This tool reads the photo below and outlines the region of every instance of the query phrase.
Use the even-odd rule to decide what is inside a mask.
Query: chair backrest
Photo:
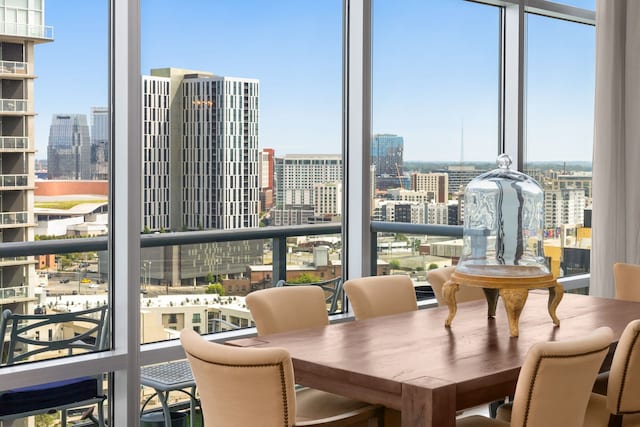
[[[412,280],[407,275],[389,275],[385,276],[376,276],[351,279],[345,282],[344,288],[357,320],[361,320],[369,318],[417,310],[417,302]]]
[[[328,325],[329,321],[323,291],[320,287],[310,286],[289,286],[265,289],[250,293],[245,300],[255,323],[259,335],[265,335],[293,330],[310,328]]]
[[[16,314],[7,309],[3,311],[0,321],[0,348],[6,348],[6,360],[2,361],[7,365],[31,360],[35,357],[45,357],[45,353],[50,352],[62,351],[68,355],[73,354],[76,349],[84,352],[105,350],[108,346],[109,336],[108,305],[95,308],[75,312],[48,314]]]
[[[283,348],[246,348],[227,346],[207,341],[192,330],[185,329],[181,333],[180,338],[190,364],[199,393],[205,426],[241,426],[288,427],[294,425],[296,410],[293,369],[289,353]]]
[[[511,422],[511,427],[582,427],[587,406],[593,385],[599,369],[609,349],[613,336],[611,329],[607,327],[601,327],[581,339],[539,343],[532,346],[528,352],[520,372],[515,392]]]
[[[607,407],[612,414],[636,413],[640,411],[640,320],[634,320],[627,325],[617,345],[610,369],[607,392]]]
[[[615,263],[613,266],[614,279],[615,285],[615,298],[617,299],[640,302],[640,265],[621,263]]]
[[[427,279],[431,286],[439,306],[447,305],[444,299],[442,289],[444,285],[449,279],[456,268],[454,265],[449,267],[443,267],[428,271]],[[482,288],[471,286],[460,285],[458,290],[455,295],[457,303],[476,300],[485,298]]]
[[[323,281],[308,283],[291,283],[284,280],[280,280],[276,283],[275,287],[286,287],[309,286],[316,286],[323,290],[327,307],[328,314],[334,314],[342,310],[343,304],[343,282],[341,277],[337,277]]]

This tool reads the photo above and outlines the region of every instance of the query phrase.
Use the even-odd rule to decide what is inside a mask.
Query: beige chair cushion
[[[615,298],[624,300],[640,302],[640,265],[621,263],[615,263],[613,269],[616,293],[615,291]]]
[[[447,304],[444,300],[442,289],[444,285],[449,279],[456,268],[454,265],[450,267],[444,267],[428,271],[427,279],[431,286],[439,306],[443,306]],[[457,303],[472,301],[485,298],[482,288],[471,286],[460,285],[458,290],[455,295]]]
[[[329,324],[324,292],[320,287],[310,286],[294,286],[290,287],[278,287],[261,290],[250,293],[245,300],[253,318],[259,335],[265,335],[295,330],[325,326]]]
[[[390,275],[386,276],[376,276],[351,279],[344,283],[344,289],[346,293],[357,320],[362,320],[368,318],[414,311],[418,309],[413,283],[409,277],[405,275]]]
[[[588,403],[587,414],[586,412],[584,427],[607,427],[609,424],[611,414],[607,406],[607,400],[606,396],[600,395],[593,392]],[[621,427],[640,427],[640,414],[625,414],[622,418],[622,422]]]

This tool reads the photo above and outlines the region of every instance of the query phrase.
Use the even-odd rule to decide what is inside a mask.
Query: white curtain
[[[614,293],[612,266],[616,261],[640,264],[640,0],[596,0],[596,56],[595,121],[593,157],[593,205],[590,294],[598,296],[612,297]]]

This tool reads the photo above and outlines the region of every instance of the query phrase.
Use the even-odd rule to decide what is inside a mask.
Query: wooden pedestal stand
[[[519,336],[519,318],[528,296],[529,289],[542,288],[549,288],[548,312],[553,321],[554,325],[559,326],[560,322],[556,314],[556,309],[562,299],[564,291],[563,286],[556,281],[550,273],[541,273],[537,267],[513,266],[476,266],[471,270],[474,274],[461,273],[456,270],[448,281],[443,285],[443,296],[449,308],[449,315],[445,322],[445,327],[450,327],[457,310],[457,304],[455,296],[460,284],[467,286],[482,287],[488,304],[488,316],[494,318],[499,295],[503,298],[508,318],[511,337]],[[499,272],[506,274],[488,276],[481,273],[496,272],[496,268],[501,268]],[[475,274],[475,269],[480,274]]]

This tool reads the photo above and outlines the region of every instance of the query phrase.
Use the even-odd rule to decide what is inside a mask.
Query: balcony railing
[[[0,112],[18,112],[27,113],[27,100],[23,99],[0,99]]]
[[[0,61],[0,73],[9,74],[19,74],[24,75],[28,74],[28,63],[24,62],[8,61]]]
[[[23,212],[12,212],[0,213],[0,225],[14,225],[29,224],[29,213],[25,211]],[[3,243],[3,245],[7,245],[9,243]],[[8,254],[10,256],[12,255]]]
[[[0,288],[0,300],[5,300],[15,298],[24,298],[28,297],[28,286],[18,286],[15,287]]]
[[[287,237],[339,234],[343,231],[340,223],[324,223],[319,224],[283,227],[270,227],[230,230],[216,230],[146,234],[140,236],[142,248],[159,247],[190,244],[272,239],[272,279],[273,283],[286,278],[287,268]],[[0,257],[12,257],[79,252],[100,251],[107,251],[107,236],[60,240],[46,240],[34,242],[13,242],[0,244]],[[462,226],[378,222],[374,221],[371,225],[372,241],[372,267],[377,264],[377,237],[379,233],[396,233],[420,235],[445,236],[456,238],[462,238]],[[587,289],[589,285],[589,274],[567,277],[558,280],[568,289]],[[16,215],[15,212],[7,215]]]
[[[0,23],[0,34],[4,35],[21,37],[53,40],[53,26],[34,25],[14,23],[4,23]]]
[[[28,137],[23,137],[5,136],[0,138],[0,150],[23,150],[28,148],[28,144],[29,142]]]
[[[17,174],[13,175],[0,175],[0,188],[5,187],[23,187],[28,185],[28,175],[24,174]]]

